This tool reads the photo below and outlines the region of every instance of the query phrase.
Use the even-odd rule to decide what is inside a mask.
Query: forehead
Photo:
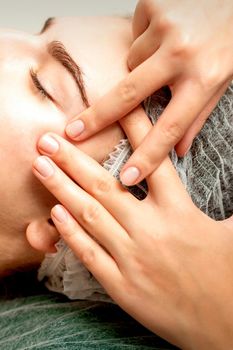
[[[26,56],[39,49],[40,44],[36,38],[32,35],[25,33],[12,30],[7,30],[1,29],[0,32],[0,48],[1,46],[0,55],[0,59],[5,59],[9,57],[16,57],[16,51],[18,55],[23,54]]]
[[[46,20],[40,34],[44,34],[48,31],[54,30],[57,31],[60,35],[64,34],[64,37],[67,33],[70,37],[70,39],[76,39],[81,40],[82,43],[87,42],[87,44],[92,45],[103,43],[108,43],[110,50],[112,46],[120,45],[118,44],[123,42],[121,41],[129,40],[128,45],[132,42],[131,27],[131,20],[119,16],[97,17],[92,16],[90,17],[51,17]],[[74,34],[71,36],[72,32]]]
[[[83,70],[85,79],[90,96],[90,102],[107,92],[111,88],[128,73],[127,58],[129,48],[132,42],[131,25],[130,21],[126,19],[118,17],[63,17],[49,20],[45,27],[47,27],[42,34],[49,40],[58,40],[62,42],[75,61],[80,65]]]
[[[8,78],[7,84],[13,83],[14,78],[16,82],[20,78],[25,79],[25,73],[28,68],[32,66],[37,66],[39,60],[47,60],[47,53],[45,49],[45,44],[41,37],[22,32],[11,30],[6,30],[2,29],[0,32],[0,74],[1,84],[5,75],[7,80]]]

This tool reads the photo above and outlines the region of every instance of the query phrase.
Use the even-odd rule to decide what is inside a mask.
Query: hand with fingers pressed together
[[[173,166],[167,157],[157,170],[147,177],[149,192],[146,198],[140,202],[133,196],[99,164],[59,135],[51,133],[45,135],[39,140],[38,149],[42,155],[34,161],[33,172],[42,183],[58,200],[61,204],[54,206],[51,212],[52,219],[62,237],[79,259],[96,278],[116,303],[145,326],[154,332],[183,349],[233,349],[232,325],[233,321],[233,304],[232,300],[233,286],[232,270],[233,218],[217,222],[208,217],[195,206],[183,186]],[[149,119],[143,119],[139,134],[135,127],[129,129],[129,139],[135,149],[151,127]]]
[[[68,136],[77,141],[83,140],[129,113],[147,97],[163,86],[169,86],[172,96],[171,100],[158,122],[142,142],[121,171],[121,180],[126,185],[132,185],[139,182],[157,168],[174,146],[179,156],[183,156],[190,147],[194,138],[200,130],[211,112],[231,81],[233,73],[232,57],[233,53],[233,9],[232,0],[205,0],[196,2],[183,0],[140,0],[133,18],[133,34],[134,40],[128,56],[128,64],[132,72],[114,88],[97,102],[70,122],[66,130]]]

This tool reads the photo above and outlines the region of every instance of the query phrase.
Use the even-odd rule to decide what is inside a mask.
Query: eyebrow
[[[51,17],[47,19],[44,24],[40,32],[40,34],[46,33],[44,32],[49,29],[54,23],[55,21],[55,17]]]
[[[85,106],[88,107],[90,106],[87,95],[83,77],[83,73],[80,67],[72,58],[68,53],[63,44],[59,41],[53,41],[47,45],[47,49],[49,54],[54,58],[61,64],[62,64],[71,75],[74,79],[77,85],[81,95],[82,100]],[[41,31],[40,30],[40,34],[44,34],[52,25],[54,25],[56,18],[54,17],[49,17],[45,22]]]
[[[90,106],[87,95],[84,81],[83,77],[83,73],[80,67],[72,58],[68,53],[65,48],[63,44],[59,41],[53,41],[47,45],[47,49],[49,54],[61,64],[62,64],[71,75],[74,79],[77,85],[81,95],[82,100],[85,106],[88,107]]]

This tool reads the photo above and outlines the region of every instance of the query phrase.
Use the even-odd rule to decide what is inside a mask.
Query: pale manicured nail
[[[43,135],[39,141],[38,146],[40,150],[48,154],[52,154],[56,153],[59,149],[59,145],[57,141],[55,139],[48,135]]]
[[[66,132],[69,137],[72,138],[76,138],[81,135],[85,128],[84,122],[80,120],[77,120],[67,126],[66,128]]]
[[[54,169],[53,167],[48,160],[44,157],[38,157],[35,162],[34,164],[34,168],[39,172],[42,177],[46,178],[54,174]]]
[[[67,214],[67,213],[64,208],[60,205],[57,205],[53,208],[51,213],[54,218],[61,223],[65,223],[66,222],[68,217]]]
[[[129,168],[125,170],[121,176],[121,180],[124,185],[129,186],[134,185],[137,180],[138,179],[140,175],[140,171],[135,167],[129,167]]]

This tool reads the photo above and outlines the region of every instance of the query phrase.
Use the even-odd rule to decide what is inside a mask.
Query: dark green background
[[[147,330],[131,318],[118,307],[114,305],[106,303],[79,301],[71,302],[62,296],[48,292],[44,287],[37,282],[35,273],[20,273],[13,276],[6,278],[0,282],[0,349],[5,350],[42,349],[48,350],[53,349],[67,349],[71,350],[76,349],[84,350],[89,349],[99,349],[103,350],[112,349],[142,350],[151,349],[177,349]]]

